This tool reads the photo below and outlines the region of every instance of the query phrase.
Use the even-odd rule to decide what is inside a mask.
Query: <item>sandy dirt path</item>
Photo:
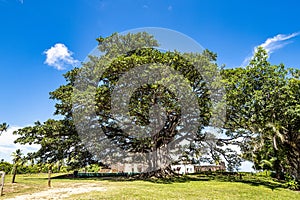
[[[106,189],[98,184],[90,183],[85,183],[81,184],[74,184],[73,187],[50,188],[47,190],[24,195],[17,196],[13,198],[8,198],[5,200],[58,200],[66,198],[74,194],[89,193],[87,192],[96,191],[106,191]]]

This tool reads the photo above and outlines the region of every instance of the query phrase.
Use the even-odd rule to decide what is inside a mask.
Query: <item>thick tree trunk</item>
[[[155,171],[147,172],[134,176],[134,178],[139,179],[158,178],[169,178],[177,176],[181,176],[178,173],[174,172],[171,168],[171,166],[167,166],[167,167]]]

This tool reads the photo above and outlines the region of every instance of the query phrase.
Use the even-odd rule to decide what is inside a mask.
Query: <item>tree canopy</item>
[[[136,34],[120,35],[114,34],[107,38],[98,39],[99,43],[98,49],[105,54],[101,56],[90,56],[89,62],[85,63],[82,68],[72,70],[66,74],[68,84],[51,93],[51,97],[61,102],[56,105],[57,113],[63,114],[74,120],[83,142],[89,146],[89,150],[101,160],[109,158],[106,162],[127,162],[128,158],[133,159],[132,154],[139,153],[138,159],[148,163],[151,169],[158,169],[157,160],[167,159],[168,154],[163,152],[165,147],[170,152],[171,147],[175,153],[176,145],[184,140],[194,142],[196,137],[200,137],[200,133],[204,126],[208,126],[212,115],[212,107],[214,98],[210,93],[213,88],[213,83],[217,73],[218,67],[215,63],[216,55],[206,50],[201,54],[182,54],[178,52],[162,52],[154,47],[158,44],[153,37],[145,32]],[[158,151],[164,158],[157,156]],[[143,153],[147,158],[140,158]],[[189,95],[188,91],[192,91],[193,95]]]
[[[152,35],[141,33],[122,35],[116,33],[106,38],[98,37],[97,53],[90,56],[81,68],[74,68],[65,74],[66,83],[50,93],[50,98],[57,101],[55,115],[61,115],[63,119],[59,120],[50,119],[44,123],[36,122],[34,126],[26,127],[15,132],[20,137],[15,141],[22,144],[40,144],[41,148],[30,156],[44,163],[53,163],[63,160],[74,169],[91,163],[100,162],[107,164],[130,162],[146,163],[150,171],[161,168],[161,160],[173,162],[181,158],[189,159],[193,162],[203,161],[216,163],[225,158],[229,170],[237,170],[243,158],[254,162],[255,169],[266,169],[275,171],[277,179],[289,175],[299,180],[300,174],[300,117],[300,89],[299,70],[287,68],[283,65],[271,65],[268,61],[268,53],[262,48],[258,48],[248,66],[244,68],[222,69],[216,64],[217,55],[207,50],[200,53],[184,53],[159,50],[158,43]],[[234,144],[241,148],[241,155],[231,148]],[[0,130],[5,130],[5,124]],[[221,69],[221,76],[217,76]]]
[[[224,70],[223,74],[227,90],[226,96],[227,112],[225,127],[228,130],[227,135],[233,138],[240,138],[241,146],[245,158],[254,161],[255,169],[271,169],[275,171],[278,179],[281,174],[287,173],[299,179],[300,173],[300,147],[299,122],[300,118],[299,101],[299,88],[300,84],[299,75],[299,71],[295,69],[287,69],[283,64],[277,65],[272,65],[267,61],[268,57],[267,53],[264,49],[259,47],[249,65],[245,68],[239,68]]]
[[[115,158],[124,158],[123,152],[128,156],[132,153],[148,154],[152,158],[165,147],[178,149],[178,144],[184,140],[190,143],[203,141],[207,134],[202,131],[204,127],[218,121],[218,110],[213,109],[218,102],[220,91],[218,72],[219,68],[216,64],[216,54],[206,50],[201,53],[192,53],[166,52],[156,49],[158,42],[150,35],[145,33],[122,35],[114,34],[106,38],[98,38],[98,50],[103,54],[89,56],[88,62],[84,63],[82,68],[75,68],[64,75],[67,83],[50,93],[50,98],[57,101],[55,114],[64,116],[64,120],[49,120],[43,123],[36,122],[34,126],[21,129],[14,133],[22,136],[15,141],[23,144],[30,143],[41,144],[41,149],[32,155],[42,162],[54,162],[61,159],[82,160],[82,164],[87,163],[94,159],[104,162],[108,162]],[[131,93],[124,94],[122,89],[136,87]],[[128,107],[120,105],[124,102],[128,102]],[[151,163],[151,166],[157,169],[156,163]],[[133,71],[139,67],[145,67],[138,71]],[[208,152],[217,149],[212,147]],[[94,113],[89,113],[90,107]],[[103,134],[99,134],[100,127]],[[179,154],[176,150],[172,154]],[[90,159],[85,162],[84,157]],[[118,90],[122,93],[113,93]],[[90,150],[91,155],[85,150]],[[130,79],[126,78],[129,73]],[[226,151],[222,150],[224,156]],[[88,118],[88,122],[84,121]]]
[[[19,138],[14,142],[22,144],[36,144],[40,145],[40,149],[36,152],[32,153],[28,155],[28,159],[35,159],[39,163],[46,163],[53,164],[59,161],[63,161],[71,169],[75,169],[97,162],[91,157],[93,157],[86,149],[84,145],[80,143],[80,139],[76,131],[75,127],[70,120],[56,120],[50,119],[43,123],[35,122],[34,126],[29,126],[18,130],[13,133],[18,134]]]

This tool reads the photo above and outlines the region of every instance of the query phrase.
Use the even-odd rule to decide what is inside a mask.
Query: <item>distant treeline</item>
[[[25,163],[27,164],[19,164],[17,170],[17,174],[25,174],[44,173],[48,173],[49,167],[49,165],[47,164],[30,164]],[[69,167],[64,165],[65,166],[63,166],[58,163],[52,167],[52,172],[55,173],[64,173],[71,172],[74,170]],[[0,171],[4,171],[7,175],[8,174],[12,173],[13,168],[13,164],[10,163],[6,161],[2,160],[1,162],[0,160]],[[97,164],[91,164],[93,165],[89,165],[84,168],[80,169],[80,171],[85,171],[91,173],[89,172],[95,173],[100,171],[101,168],[102,167]]]

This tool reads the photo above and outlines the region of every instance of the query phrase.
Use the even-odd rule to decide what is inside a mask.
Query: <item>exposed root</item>
[[[171,166],[167,166],[167,167],[154,171],[142,173],[137,175],[133,176],[134,179],[143,179],[155,178],[162,179],[175,177],[179,177],[180,175],[175,172],[171,169]]]

